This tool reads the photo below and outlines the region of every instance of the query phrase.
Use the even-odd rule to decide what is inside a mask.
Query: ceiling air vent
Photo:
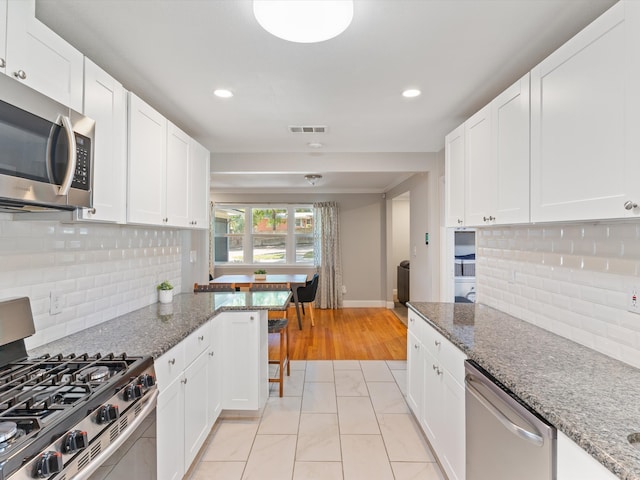
[[[290,125],[288,128],[291,133],[326,133],[329,127],[320,125],[312,126],[306,126]]]

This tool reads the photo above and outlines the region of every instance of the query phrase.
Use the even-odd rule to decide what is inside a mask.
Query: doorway
[[[392,284],[393,312],[406,326],[408,312],[405,304],[410,298],[410,285],[409,278],[411,249],[410,244],[410,192],[408,191],[391,199],[391,214],[390,243],[388,263],[391,273]]]

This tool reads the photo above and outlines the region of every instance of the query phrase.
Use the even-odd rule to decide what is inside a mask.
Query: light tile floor
[[[197,465],[192,469],[191,480],[445,480],[404,399],[406,380],[406,361],[291,361],[291,377],[286,378],[283,398],[278,397],[278,384],[272,384],[267,404],[260,418],[220,418],[213,428]]]

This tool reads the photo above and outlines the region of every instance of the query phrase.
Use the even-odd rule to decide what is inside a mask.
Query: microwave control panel
[[[77,161],[74,176],[72,183],[72,187],[84,190],[90,190],[91,148],[91,140],[85,136],[75,133],[76,141],[76,147]]]

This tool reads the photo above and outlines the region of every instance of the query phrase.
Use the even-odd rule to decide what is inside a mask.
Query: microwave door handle
[[[60,116],[59,118],[66,133],[69,147],[67,170],[63,181],[57,194],[63,196],[68,194],[72,183],[76,168],[77,162],[76,140],[72,125],[69,117],[65,116]]]
[[[53,169],[53,165],[52,161],[53,157],[52,153],[54,145],[53,144],[53,140],[56,129],[59,125],[60,119],[59,118],[56,122],[52,124],[49,135],[47,139],[46,154],[46,168],[47,178],[49,182],[52,186],[55,185],[55,181]]]

